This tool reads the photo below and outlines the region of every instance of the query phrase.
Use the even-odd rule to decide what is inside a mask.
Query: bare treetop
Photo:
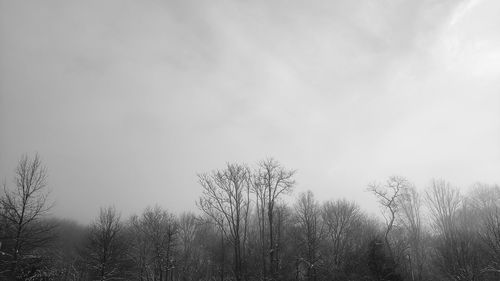
[[[30,160],[27,155],[22,156],[16,169],[15,180],[15,188],[10,188],[4,185],[4,198],[2,198],[2,204],[10,221],[16,221],[23,227],[48,212],[52,205],[47,203],[47,199],[49,192],[45,188],[47,184],[47,170],[42,164],[37,153],[34,158]]]
[[[377,198],[382,208],[382,212],[386,221],[387,226],[384,235],[384,239],[387,246],[390,252],[392,252],[390,243],[389,239],[389,235],[394,225],[397,213],[399,209],[399,199],[402,195],[404,190],[408,189],[411,185],[406,178],[398,176],[390,176],[384,185],[374,183],[369,185],[368,190],[374,194]]]
[[[46,188],[47,184],[47,170],[42,164],[40,158],[37,153],[32,160],[26,155],[22,156],[15,171],[14,183],[15,187],[9,187],[4,183],[3,193],[0,197],[0,214],[4,220],[8,222],[6,227],[11,230],[7,241],[12,241],[12,246],[10,256],[12,257],[11,264],[9,271],[12,277],[17,276],[23,269],[22,259],[32,251],[46,244],[52,237],[51,232],[54,226],[50,224],[44,224],[39,221],[43,216],[47,214],[51,207],[47,200],[49,192]]]
[[[288,170],[283,167],[279,162],[272,158],[269,158],[260,162],[259,162],[257,171],[255,177],[255,184],[253,188],[254,192],[265,192],[267,196],[274,204],[274,200],[279,197],[279,195],[283,193],[285,194],[291,192],[296,182],[293,177],[297,171],[293,170]]]
[[[372,192],[377,198],[380,204],[385,207],[390,207],[395,210],[397,209],[399,204],[396,199],[400,196],[404,189],[408,187],[409,183],[407,179],[403,177],[397,176],[392,176],[387,179],[386,184],[382,185],[377,183],[373,183],[369,185],[368,190]]]

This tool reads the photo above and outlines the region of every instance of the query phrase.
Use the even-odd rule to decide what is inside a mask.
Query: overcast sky
[[[425,188],[432,178],[443,178],[464,189],[475,182],[500,183],[500,5],[500,1],[421,0],[257,1],[230,0],[125,1],[0,1],[0,179],[11,185],[15,167],[21,155],[39,153],[48,170],[55,215],[87,222],[97,214],[99,207],[113,204],[126,216],[155,203],[174,212],[193,209],[201,190],[195,174],[223,167],[227,161],[251,164],[271,155],[287,167],[298,170],[296,194],[310,188],[320,200],[335,198],[353,199],[369,210],[376,209],[375,199],[365,191],[368,183],[383,180],[392,174],[405,176],[420,188]]]

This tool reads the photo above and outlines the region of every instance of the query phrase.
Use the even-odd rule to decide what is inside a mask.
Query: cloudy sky
[[[271,0],[92,1],[0,1],[0,179],[11,185],[14,168],[21,155],[39,153],[49,172],[49,181],[56,215],[86,222],[97,214],[99,206],[114,204],[126,216],[156,203],[174,212],[192,209],[201,191],[195,174],[223,167],[227,161],[252,164],[270,155],[288,167],[298,170],[296,193],[309,189],[320,199],[343,198],[356,200],[368,210],[375,208],[375,199],[365,191],[368,183],[382,180],[391,175],[403,175],[424,189],[432,178],[443,178],[465,189],[475,182],[500,183],[500,13],[500,2],[495,0],[395,0],[327,1]]]

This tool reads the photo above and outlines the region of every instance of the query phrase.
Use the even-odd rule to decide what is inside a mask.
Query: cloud
[[[61,197],[57,212],[80,216],[73,206],[86,210],[85,220],[99,205],[120,201],[131,213],[156,200],[174,210],[190,208],[198,193],[195,173],[218,168],[227,161],[254,162],[264,157],[273,156],[298,171],[299,189],[313,189],[321,198],[332,197],[368,198],[363,191],[367,183],[397,173],[408,176],[422,187],[433,176],[445,177],[462,185],[479,180],[498,181],[496,170],[500,165],[498,100],[500,60],[498,5],[493,1],[386,0],[382,1],[213,1],[185,1],[132,1],[82,2],[50,1],[42,3],[2,2],[0,13],[0,124],[2,130],[0,172],[6,176],[21,153],[38,150],[47,160],[56,193]],[[84,191],[76,198],[74,190]],[[79,201],[89,201],[86,207]]]

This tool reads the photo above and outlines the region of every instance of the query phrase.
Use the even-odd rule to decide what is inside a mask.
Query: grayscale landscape
[[[499,281],[500,273],[500,1],[490,0],[214,0],[0,1],[0,280],[61,281],[121,280],[168,281]]]

